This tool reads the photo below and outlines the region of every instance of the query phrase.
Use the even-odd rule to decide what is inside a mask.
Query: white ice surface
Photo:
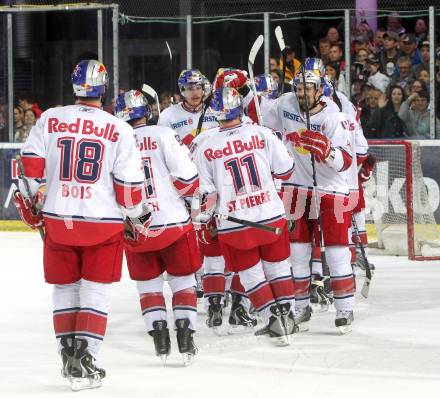
[[[205,327],[205,313],[199,316],[199,330],[195,338],[200,351],[192,367],[182,368],[173,332],[172,337],[173,351],[165,368],[154,354],[152,339],[144,331],[135,285],[128,277],[125,270],[123,281],[113,286],[112,305],[106,337],[100,356],[100,364],[108,371],[102,389],[79,392],[83,397],[125,397],[220,398],[353,397],[383,398],[404,397],[440,397],[440,262],[411,262],[403,257],[376,257],[371,258],[377,268],[371,287],[369,300],[357,297],[354,330],[350,335],[340,336],[334,328],[334,311],[314,315],[309,332],[295,335],[291,347],[275,347],[248,334],[218,337]],[[0,299],[0,397],[55,397],[73,394],[64,379],[60,375],[60,365],[52,329],[51,287],[43,282],[42,245],[39,235],[35,233],[0,233],[1,272]]]

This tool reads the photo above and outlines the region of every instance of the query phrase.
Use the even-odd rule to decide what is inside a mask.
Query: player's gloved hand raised
[[[247,72],[242,70],[236,69],[224,69],[218,74],[214,82],[214,90],[220,89],[224,87],[231,87],[237,89],[239,89],[246,85],[248,80]]]
[[[363,162],[361,167],[359,171],[359,178],[361,182],[365,182],[369,181],[372,175],[372,173],[376,164],[376,159],[374,155],[370,154],[368,154],[368,155],[364,162]]]
[[[142,212],[140,216],[136,217],[126,217],[124,224],[125,230],[124,229],[125,241],[129,246],[138,246],[146,240],[148,236],[148,229],[152,221],[152,214],[145,202],[142,206]]]
[[[14,205],[15,205],[23,222],[31,228],[35,229],[44,225],[44,220],[41,212],[37,209],[41,209],[42,207],[44,195],[38,190],[34,198],[34,202],[36,207],[36,212],[32,210],[31,200],[29,198],[25,198],[19,190],[14,191],[13,199]]]
[[[319,132],[311,130],[306,130],[300,134],[300,142],[303,148],[314,154],[315,157],[318,162],[326,162],[329,158],[333,150],[330,139],[324,135]]]

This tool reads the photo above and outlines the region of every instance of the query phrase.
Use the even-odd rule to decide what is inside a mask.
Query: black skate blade
[[[71,377],[69,380],[71,384],[71,389],[75,392],[88,389],[94,389],[98,388],[102,386],[101,378],[98,376],[94,377],[83,377],[85,378]]]

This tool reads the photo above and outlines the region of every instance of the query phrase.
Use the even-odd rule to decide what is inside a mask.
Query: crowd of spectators
[[[429,66],[430,56],[430,47],[427,22],[421,18],[416,20],[413,29],[408,31],[403,27],[398,14],[393,14],[387,17],[386,26],[380,27],[374,32],[366,22],[360,22],[352,33],[351,50],[351,73],[352,83],[351,92],[347,92],[345,81],[345,63],[343,57],[345,47],[337,28],[333,27],[329,28],[325,37],[320,38],[317,48],[319,57],[325,62],[327,74],[336,80],[338,89],[350,98],[361,111],[360,119],[366,138],[430,138],[429,86],[430,78]],[[436,73],[436,84],[440,87],[440,72]],[[436,58],[440,57],[440,51],[437,51]],[[440,121],[436,121],[439,129]]]
[[[346,78],[345,47],[341,28],[331,26],[315,45],[316,56],[322,59],[325,65],[327,75],[335,81],[338,90],[348,96],[360,110],[360,119],[366,138],[430,138],[430,100],[429,96],[430,74],[430,46],[427,23],[422,17],[416,20],[412,29],[405,30],[397,13],[387,16],[386,24],[373,31],[366,21],[359,23],[351,34],[351,90],[347,93]],[[23,142],[27,137],[30,130],[42,112],[32,94],[19,94],[14,109],[14,142]],[[301,63],[293,49],[287,46],[285,51],[286,63],[284,81],[284,92],[290,90],[290,84]],[[283,57],[272,57],[269,62],[271,75],[280,85],[283,78]],[[161,110],[181,101],[180,94],[165,92],[160,95],[159,102]],[[440,93],[440,74],[439,70],[440,48],[436,52],[436,95]],[[7,130],[7,111],[0,110],[0,130]],[[437,112],[437,137],[440,130],[440,98],[436,98]],[[152,103],[152,124],[156,123],[159,115],[156,103]],[[105,109],[112,112],[112,103]]]

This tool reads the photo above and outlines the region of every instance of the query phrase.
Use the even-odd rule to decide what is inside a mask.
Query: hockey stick
[[[146,84],[143,84],[142,89],[143,92],[152,97],[155,101],[157,105],[158,111],[159,117],[160,115],[160,107],[159,98],[157,92],[150,86]]]
[[[237,218],[232,216],[215,213],[214,217],[220,220],[224,220],[239,224],[246,226],[252,227],[258,229],[276,234],[276,235],[280,236],[282,232],[282,228],[269,226],[259,223],[246,220]]]
[[[365,274],[366,272],[365,280],[363,286],[361,290],[361,293],[364,298],[368,298],[370,285],[371,284],[372,276],[370,264],[367,258],[366,254],[365,249],[361,240],[361,239],[357,223],[355,219],[354,215],[352,215],[352,221],[354,229],[358,239],[358,241],[361,251],[363,257],[365,262]]]
[[[275,29],[275,33],[280,49],[282,55],[283,65],[282,73],[281,86],[280,94],[281,96],[284,92],[285,78],[286,73],[286,69],[287,65],[286,66],[287,56],[286,47],[281,27],[277,26]]]
[[[312,194],[314,198],[316,215],[317,217],[318,234],[320,250],[321,261],[324,275],[329,275],[329,270],[326,258],[324,242],[322,223],[320,215],[320,208],[317,196],[317,186],[315,158],[313,153],[311,153],[312,178],[313,180],[313,190]],[[310,130],[310,116],[308,99],[306,93],[305,68],[303,63],[301,67],[305,103],[306,125],[308,130]]]
[[[170,72],[170,92],[171,98],[170,96],[171,104],[174,104],[174,98],[173,94],[174,88],[174,74],[173,55],[171,49],[167,40],[165,43],[169,53],[171,67]]]
[[[34,198],[31,191],[29,183],[25,175],[24,166],[22,162],[21,156],[17,153],[16,157],[18,168],[19,173],[19,177],[23,182],[25,186],[26,192],[29,198],[31,205],[31,210],[33,215],[37,215],[38,211],[35,204]],[[44,229],[40,226],[38,230],[43,241],[44,241],[45,233]]]
[[[263,35],[259,35],[252,46],[249,54],[248,61],[248,69],[251,88],[253,94],[259,125],[262,125],[263,122],[261,112],[260,106],[255,85],[254,77],[253,68],[255,62],[256,56],[262,45],[263,45],[264,39]]]
[[[195,136],[197,136],[201,133],[204,117],[208,108],[210,105],[212,97],[212,93],[203,101],[202,102],[203,106],[202,110],[197,126]]]

